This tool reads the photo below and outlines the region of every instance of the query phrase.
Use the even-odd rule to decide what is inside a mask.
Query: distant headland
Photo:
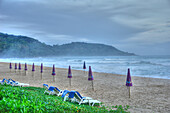
[[[76,42],[60,45],[52,45],[54,46],[48,45],[37,40],[26,36],[19,36],[0,33],[0,57],[36,57],[55,56],[133,56],[136,54],[132,53],[124,52],[112,46],[102,44],[94,43]]]

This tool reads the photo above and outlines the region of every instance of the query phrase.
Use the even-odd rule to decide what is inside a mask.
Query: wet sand
[[[84,96],[93,97],[91,98],[96,99],[103,102],[105,106],[125,105],[129,105],[130,107],[129,111],[132,113],[170,113],[170,79],[144,78],[146,77],[136,77],[132,76],[132,79],[133,87],[131,87],[131,98],[129,98],[128,91],[127,87],[125,86],[126,76],[124,75],[120,75],[105,73],[101,73],[93,72],[94,80],[94,91],[92,90],[91,81],[88,81],[88,72],[86,72],[78,70],[72,70],[72,74],[73,76],[71,80],[71,88],[69,85],[69,80],[67,77],[68,69],[56,68],[56,71],[55,82],[53,82],[52,69],[51,67],[44,67],[44,70],[42,79],[41,80],[40,67],[35,65],[35,69],[34,76],[32,74],[31,67],[29,64],[27,74],[25,76],[24,65],[22,65],[22,70],[20,74],[18,70],[17,70],[16,74],[14,68],[13,68],[10,73],[9,64],[10,63],[0,63],[0,81],[4,78],[8,79],[10,78],[23,83],[27,83],[31,86],[37,87],[41,87],[45,83],[51,86],[55,86],[62,90],[74,90],[78,91]],[[13,66],[14,67],[14,63]]]

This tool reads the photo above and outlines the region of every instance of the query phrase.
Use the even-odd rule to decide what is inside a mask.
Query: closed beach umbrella
[[[32,69],[33,73],[35,71],[35,67],[33,62]]]
[[[41,72],[40,70],[41,75],[41,79],[42,79],[43,67],[43,63],[41,63]]]
[[[15,63],[15,72],[16,74],[17,67],[17,63]]]
[[[43,73],[43,63],[41,63],[41,71],[39,72]]]
[[[21,70],[21,64],[19,62],[19,68],[17,69]]]
[[[91,66],[89,66],[89,71],[88,80],[92,82],[92,90],[94,90],[93,81],[94,80],[93,77],[92,73]]]
[[[85,74],[86,65],[84,60],[84,62],[83,67],[84,71]]]
[[[25,69],[23,70],[27,71],[27,63],[25,63]]]
[[[21,69],[21,64],[19,62],[19,66],[18,70],[19,68],[19,74]]]
[[[24,68],[25,72],[25,76],[26,75],[27,67],[27,63],[25,63],[25,70]]]
[[[68,73],[69,83],[71,87],[71,77],[72,79],[71,67],[69,65],[68,71]]]
[[[32,69],[32,76],[34,76],[35,67],[33,62]]]
[[[11,61],[9,67],[11,73],[12,66]]]
[[[130,88],[132,85],[130,72],[130,69],[128,68],[127,78],[126,83],[127,88],[128,86],[129,92],[129,99],[130,97]]]
[[[53,82],[55,82],[55,80],[54,76],[56,75],[55,70],[55,65],[53,65],[52,76],[53,74]]]

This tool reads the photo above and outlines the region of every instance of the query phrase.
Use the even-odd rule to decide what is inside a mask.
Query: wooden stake
[[[53,74],[53,82],[55,82],[55,78]]]
[[[41,74],[41,81],[42,79],[42,72]]]
[[[34,72],[32,70],[32,76],[34,76]]]
[[[71,78],[69,78],[69,83],[71,87]]]
[[[93,80],[92,81],[92,89],[94,92]]]
[[[129,88],[129,99],[130,97],[130,86]]]

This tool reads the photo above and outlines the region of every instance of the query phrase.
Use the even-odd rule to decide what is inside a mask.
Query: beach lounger
[[[16,85],[21,87],[28,86],[30,85],[25,83],[18,83],[20,82],[16,83]]]
[[[54,91],[55,87],[54,86],[50,86],[48,89],[49,95],[54,95],[56,93]]]
[[[29,86],[29,84],[23,83],[17,82],[19,81],[15,81],[12,79],[8,79],[7,81],[9,82],[6,84],[9,84],[13,86],[18,86],[22,87],[25,86]]]
[[[49,89],[48,85],[47,84],[43,84],[43,88],[47,89],[43,92],[45,93],[49,93],[48,89]]]
[[[61,96],[63,98],[70,92],[68,90],[64,90]]]
[[[96,104],[99,104],[99,106],[101,102],[97,100],[94,100],[90,97],[85,97],[81,96],[81,94],[77,91],[72,91],[68,92],[70,94],[68,96],[64,96],[64,101],[69,100],[73,101],[71,102],[75,101],[73,102],[78,102],[80,106],[82,103],[86,103],[93,106]]]
[[[97,100],[89,100],[89,105],[95,106],[93,105],[98,104],[99,104],[100,107],[101,105],[100,106],[101,102]]]
[[[64,101],[68,100],[72,102],[75,101],[74,94],[75,96],[75,91],[71,91],[67,92],[64,96]],[[68,96],[66,95],[68,92]]]
[[[81,96],[79,92],[77,91],[76,91],[74,96],[77,103],[78,101],[79,105],[83,103],[88,103],[90,102],[88,101],[93,99],[90,97],[85,97]],[[90,104],[89,103],[89,105],[90,105]]]
[[[14,84],[13,81],[10,79],[7,80],[6,78],[6,84],[14,86],[12,85]]]
[[[18,85],[15,85],[19,83],[11,79],[6,80],[7,82],[7,84],[9,84],[13,86],[17,86]]]
[[[2,80],[0,80],[0,83],[3,85],[4,84],[6,79],[5,78]]]
[[[54,89],[55,94],[58,96],[62,95],[62,93],[63,91],[58,89],[56,86]]]
[[[5,83],[9,85],[13,85],[13,81],[12,83],[11,79],[8,80],[4,78],[1,82],[0,80],[1,84],[5,84]]]

